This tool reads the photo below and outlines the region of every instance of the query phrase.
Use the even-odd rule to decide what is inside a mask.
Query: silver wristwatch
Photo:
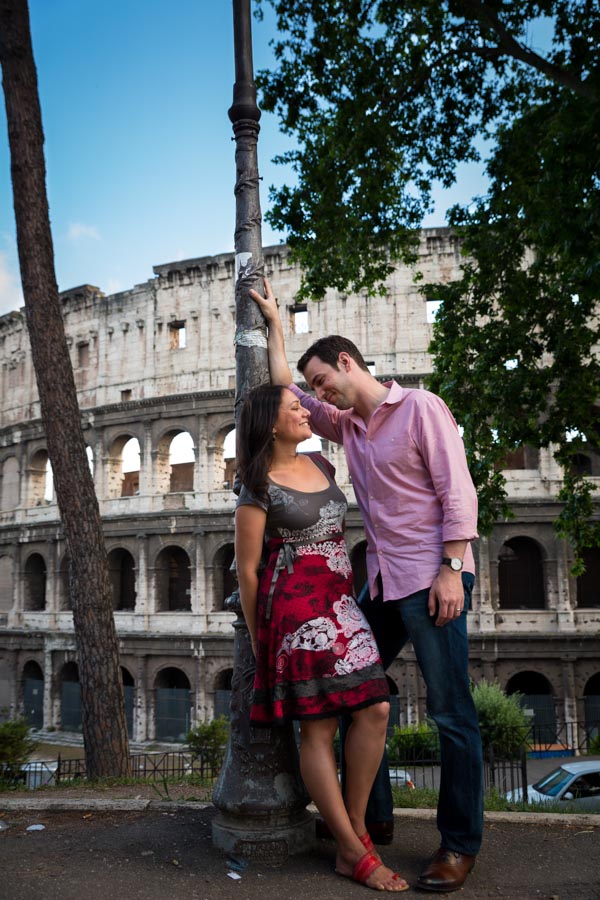
[[[452,557],[448,558],[442,558],[442,564],[450,567],[453,571],[458,572],[462,571],[463,567],[463,560],[457,557]]]

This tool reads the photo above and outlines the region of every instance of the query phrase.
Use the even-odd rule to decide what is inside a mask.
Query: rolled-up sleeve
[[[442,538],[444,542],[460,540],[472,541],[478,537],[477,528],[478,505],[476,491],[468,469],[464,445],[455,420],[445,403],[436,395],[421,391],[422,414],[420,418],[419,443],[437,495],[443,511]]]

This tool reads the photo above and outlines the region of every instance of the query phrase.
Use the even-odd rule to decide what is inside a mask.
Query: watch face
[[[460,571],[462,568],[462,562],[460,559],[456,558],[451,558],[450,563],[451,568],[456,571]]]

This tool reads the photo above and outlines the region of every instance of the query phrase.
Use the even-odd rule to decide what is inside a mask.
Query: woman
[[[238,427],[238,462],[243,486],[236,510],[235,550],[241,601],[257,663],[251,719],[255,724],[279,724],[293,718],[301,722],[300,766],[304,783],[337,842],[336,872],[378,890],[401,891],[408,889],[406,882],[384,865],[375,851],[364,822],[369,791],[383,754],[389,710],[388,689],[373,635],[353,596],[352,574],[342,531],[347,502],[332,478],[333,469],[319,454],[297,454],[297,445],[311,436],[309,413],[287,387],[264,385],[251,392],[245,402]],[[338,716],[342,711],[353,715],[346,742],[346,797],[342,798],[333,746]]]

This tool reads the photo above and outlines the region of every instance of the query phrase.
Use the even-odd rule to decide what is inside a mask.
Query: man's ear
[[[343,351],[338,355],[338,365],[341,370],[347,372],[350,370],[351,364],[351,358],[347,352]]]

